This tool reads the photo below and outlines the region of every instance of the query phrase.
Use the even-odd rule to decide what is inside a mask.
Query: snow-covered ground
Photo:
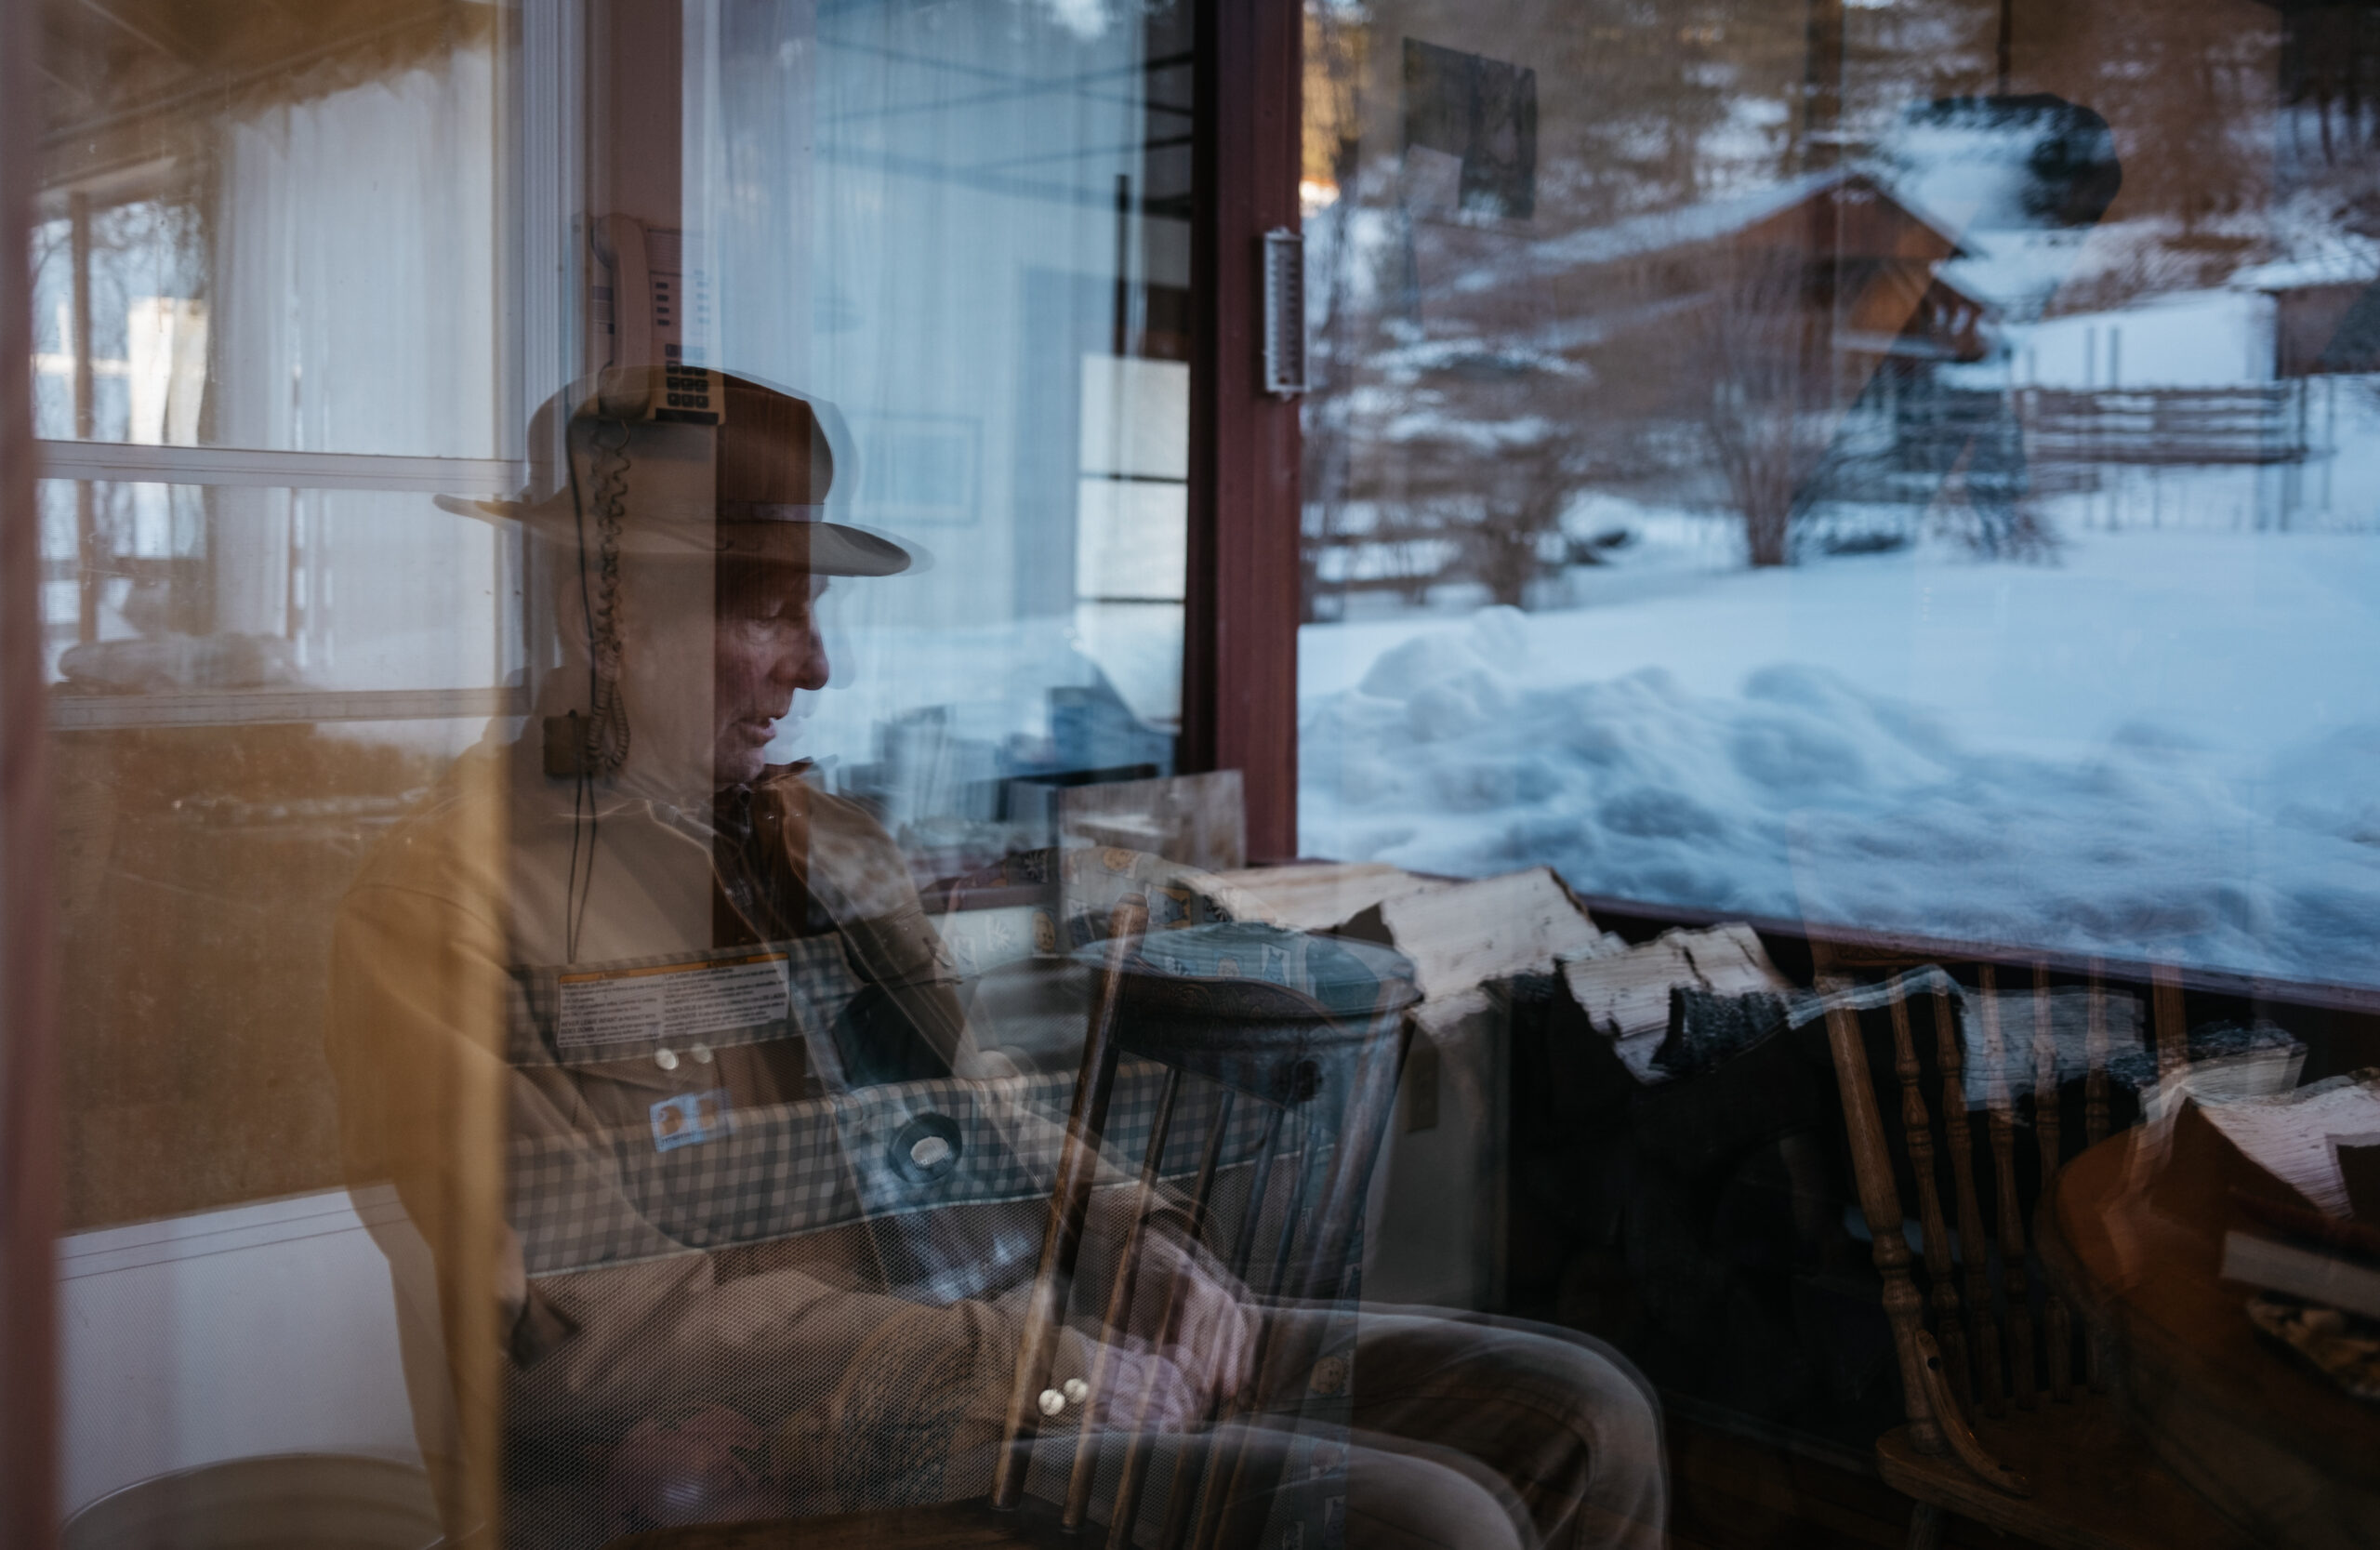
[[[2055,517],[2068,543],[2052,564],[1980,563],[1947,544],[1749,574],[1709,519],[1649,516],[1621,563],[1572,572],[1579,607],[1527,615],[1507,609],[1310,627],[1302,635],[1302,850],[1473,875],[1545,860],[1582,892],[2320,980],[2380,982],[2380,535],[2350,531],[2260,533],[2222,523],[2095,528],[2092,497]]]
[[[1939,278],[1987,309],[1985,358],[1937,368],[1942,385],[1970,394],[2028,390],[2035,514],[2062,542],[2045,563],[1980,563],[1907,504],[1822,509],[1794,569],[1752,574],[1726,520],[1597,494],[1567,513],[1567,537],[1633,536],[1521,614],[1438,585],[1420,610],[1386,591],[1351,587],[1342,621],[1307,627],[1301,652],[1302,850],[1474,875],[1543,861],[1592,894],[2322,980],[2380,985],[2380,378],[2276,381],[2277,290],[2380,279],[2380,247],[2308,191],[2238,225],[2256,261],[2227,272],[2200,232],[2115,192],[2116,138],[2088,115],[1981,101],[1919,107],[1881,130],[1859,171],[1958,244]],[[1530,242],[1438,284],[1432,331],[1406,351],[1514,351],[1514,339],[1459,338],[1460,299],[1533,276],[1713,238],[1816,189],[1808,183],[1715,189],[1699,200]],[[1388,543],[1348,550],[1325,581],[1377,582],[1399,573]],[[1680,468],[1663,499],[1712,503],[1714,483]],[[1398,240],[1385,219],[1346,228],[1359,249]],[[1511,325],[1529,348],[1567,336],[1541,320]],[[1883,480],[1839,486],[1865,501],[1905,493]],[[1853,558],[1841,540],[1904,541],[1911,547]],[[2137,423],[2162,415],[2183,428],[2141,435]],[[1340,532],[1362,533],[1370,514],[1350,509]],[[1357,311],[1393,302],[1356,287]]]

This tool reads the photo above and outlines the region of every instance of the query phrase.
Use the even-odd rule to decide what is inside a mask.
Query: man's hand
[[[1218,1404],[1235,1398],[1250,1378],[1261,1318],[1242,1286],[1201,1244],[1187,1239],[1170,1217],[1151,1219],[1141,1237],[1131,1313],[1125,1331],[1176,1369]]]
[[[1080,1401],[1088,1411],[1087,1425],[1099,1429],[1181,1432],[1201,1425],[1211,1414],[1212,1396],[1197,1380],[1165,1358],[1148,1351],[1138,1341],[1101,1345],[1087,1339],[1083,1343],[1082,1371],[1091,1375],[1083,1382]],[[1070,1404],[1076,1402],[1076,1393],[1063,1386],[1056,1391]]]
[[[1184,1430],[1200,1424],[1238,1394],[1250,1379],[1262,1318],[1240,1286],[1203,1248],[1183,1239],[1177,1222],[1161,1217],[1151,1222],[1139,1240],[1130,1316],[1122,1331],[1084,1330],[1078,1353],[1055,1377],[1062,1398],[1089,1407],[1089,1424],[1123,1429]],[[1076,1379],[1079,1393],[1065,1387],[1067,1378]]]

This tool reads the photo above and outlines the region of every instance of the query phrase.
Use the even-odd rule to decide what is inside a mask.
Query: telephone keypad
[[[665,367],[665,408],[656,408],[656,417],[716,424],[720,418],[715,392],[714,373],[703,368],[683,366],[672,360]]]

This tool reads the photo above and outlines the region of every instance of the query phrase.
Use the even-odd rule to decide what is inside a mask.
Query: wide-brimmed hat
[[[508,500],[437,496],[440,508],[487,521],[516,521],[541,537],[562,544],[594,544],[606,528],[621,556],[643,560],[744,558],[794,565],[826,576],[882,576],[909,570],[918,559],[908,547],[841,517],[848,492],[837,490],[838,442],[849,469],[849,440],[832,405],[738,376],[674,365],[611,369],[555,394],[532,417],[530,446],[550,450],[541,478]]]

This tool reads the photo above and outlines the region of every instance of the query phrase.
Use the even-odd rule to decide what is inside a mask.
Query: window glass
[[[688,30],[687,241],[718,298],[711,334],[686,343],[687,356],[826,398],[842,415],[868,520],[900,532],[920,562],[900,590],[848,590],[831,602],[838,680],[810,711],[802,737],[830,788],[881,808],[925,878],[957,875],[1047,839],[1013,815],[1006,783],[1097,768],[1169,773],[1180,704],[1187,467],[1188,33],[1181,17],[991,6],[852,6],[822,13],[813,35],[792,8],[732,7]]]
[[[2380,1094],[2380,878],[2368,787],[2380,694],[2360,667],[2380,627],[2380,226],[2373,197],[2380,25],[2368,6],[1992,0],[1304,0],[1302,176],[1310,391],[1302,398],[1298,848],[1319,862],[1248,885],[1412,955],[1424,981],[1368,1292],[1541,1318],[1611,1343],[1663,1398],[1674,1543],[1949,1543],[1976,1524],[2040,1543],[2094,1531],[2342,1545],[2380,1510],[2335,1428],[2369,1447],[2373,1299],[2328,1278],[2365,1263],[2380,1196],[2351,1197]]]
[[[912,1119],[1024,1127],[1015,1148],[1061,1131],[1082,1032],[1073,929],[1114,899],[1056,912],[1061,794],[1171,775],[1181,698],[1187,526],[1191,20],[1186,7],[1037,1],[262,7],[210,0],[65,0],[45,7],[42,193],[31,234],[43,671],[56,776],[62,997],[61,1477],[70,1543],[291,1532],[309,1543],[601,1544],[640,1527],[942,1499],[940,1454],[909,1458],[866,1417],[918,1398],[915,1424],[987,1470],[1033,1271],[1049,1157],[1016,1163],[975,1266],[965,1241],[905,1246],[872,1188],[930,1186],[981,1141],[932,1123],[885,1185],[886,1147]],[[633,1143],[632,1169],[719,1159],[732,1132],[760,1193],[662,1183],[683,1206],[761,1212],[757,1226],[708,1226],[623,1191],[604,1147]],[[1106,813],[1114,884],[1147,887],[1159,836]],[[957,1059],[984,971],[1023,960],[1032,972]],[[630,1305],[694,1278],[735,1291],[692,1303],[677,1337]],[[729,1327],[751,1314],[802,1331],[756,1358]],[[668,1000],[667,1039],[602,1047]],[[874,1343],[900,1394],[842,1358]],[[539,1084],[595,1081],[603,1115]],[[913,1304],[932,1324],[923,1345],[892,1316]]]
[[[1301,849],[1463,876],[1550,863],[1580,894],[1667,907],[2314,981],[2373,984],[2379,890],[2361,773],[2380,713],[2362,659],[2374,627],[2375,258],[2366,21],[2246,4],[2070,8],[1924,0],[1854,5],[1469,6],[1383,0],[1307,7],[1303,221],[1317,390],[1305,400]]]
[[[33,252],[37,435],[157,446],[222,446],[273,451],[491,457],[507,445],[495,411],[512,365],[499,320],[508,262],[496,195],[501,125],[492,12],[439,5],[402,16],[364,5],[311,8],[302,19],[196,4],[142,7],[139,20],[53,7],[45,189]]]
[[[506,141],[499,82],[514,60],[483,7],[44,6],[42,130],[39,183],[31,255],[41,636],[56,806],[56,928],[60,958],[60,1504],[89,1543],[159,1531],[195,1541],[222,1530],[182,1488],[139,1485],[197,1467],[232,1517],[310,1493],[335,1505],[308,1533],[383,1537],[429,1513],[390,1276],[372,1233],[395,1220],[386,1182],[349,1194],[324,1028],[336,909],[364,856],[403,824],[488,724],[519,712],[528,658],[517,537],[431,502],[437,493],[491,497],[519,485],[513,250],[497,203]]]
[[[2350,7],[2014,0],[46,0],[30,283],[40,671],[54,795],[61,1167],[60,1495],[68,1543],[706,1550],[761,1539],[1358,1550],[1409,1543],[1930,1543],[1946,1510],[2040,1543],[2229,1521],[2250,1543],[2348,1546],[2373,1519],[2373,1140],[2380,1135],[2380,812],[2363,788],[2380,717],[2372,674],[2380,20]],[[1195,769],[1198,706],[1250,707],[1286,682],[1247,647],[1256,597],[1189,582],[1204,532],[1191,485],[1287,499],[1270,445],[1198,444],[1192,423],[1279,428],[1302,414],[1299,708],[1301,862],[1250,866],[1242,771]],[[1309,391],[1293,411],[1230,339],[1297,343],[1253,177],[1301,129]],[[1206,740],[1265,746],[1236,710]]]

